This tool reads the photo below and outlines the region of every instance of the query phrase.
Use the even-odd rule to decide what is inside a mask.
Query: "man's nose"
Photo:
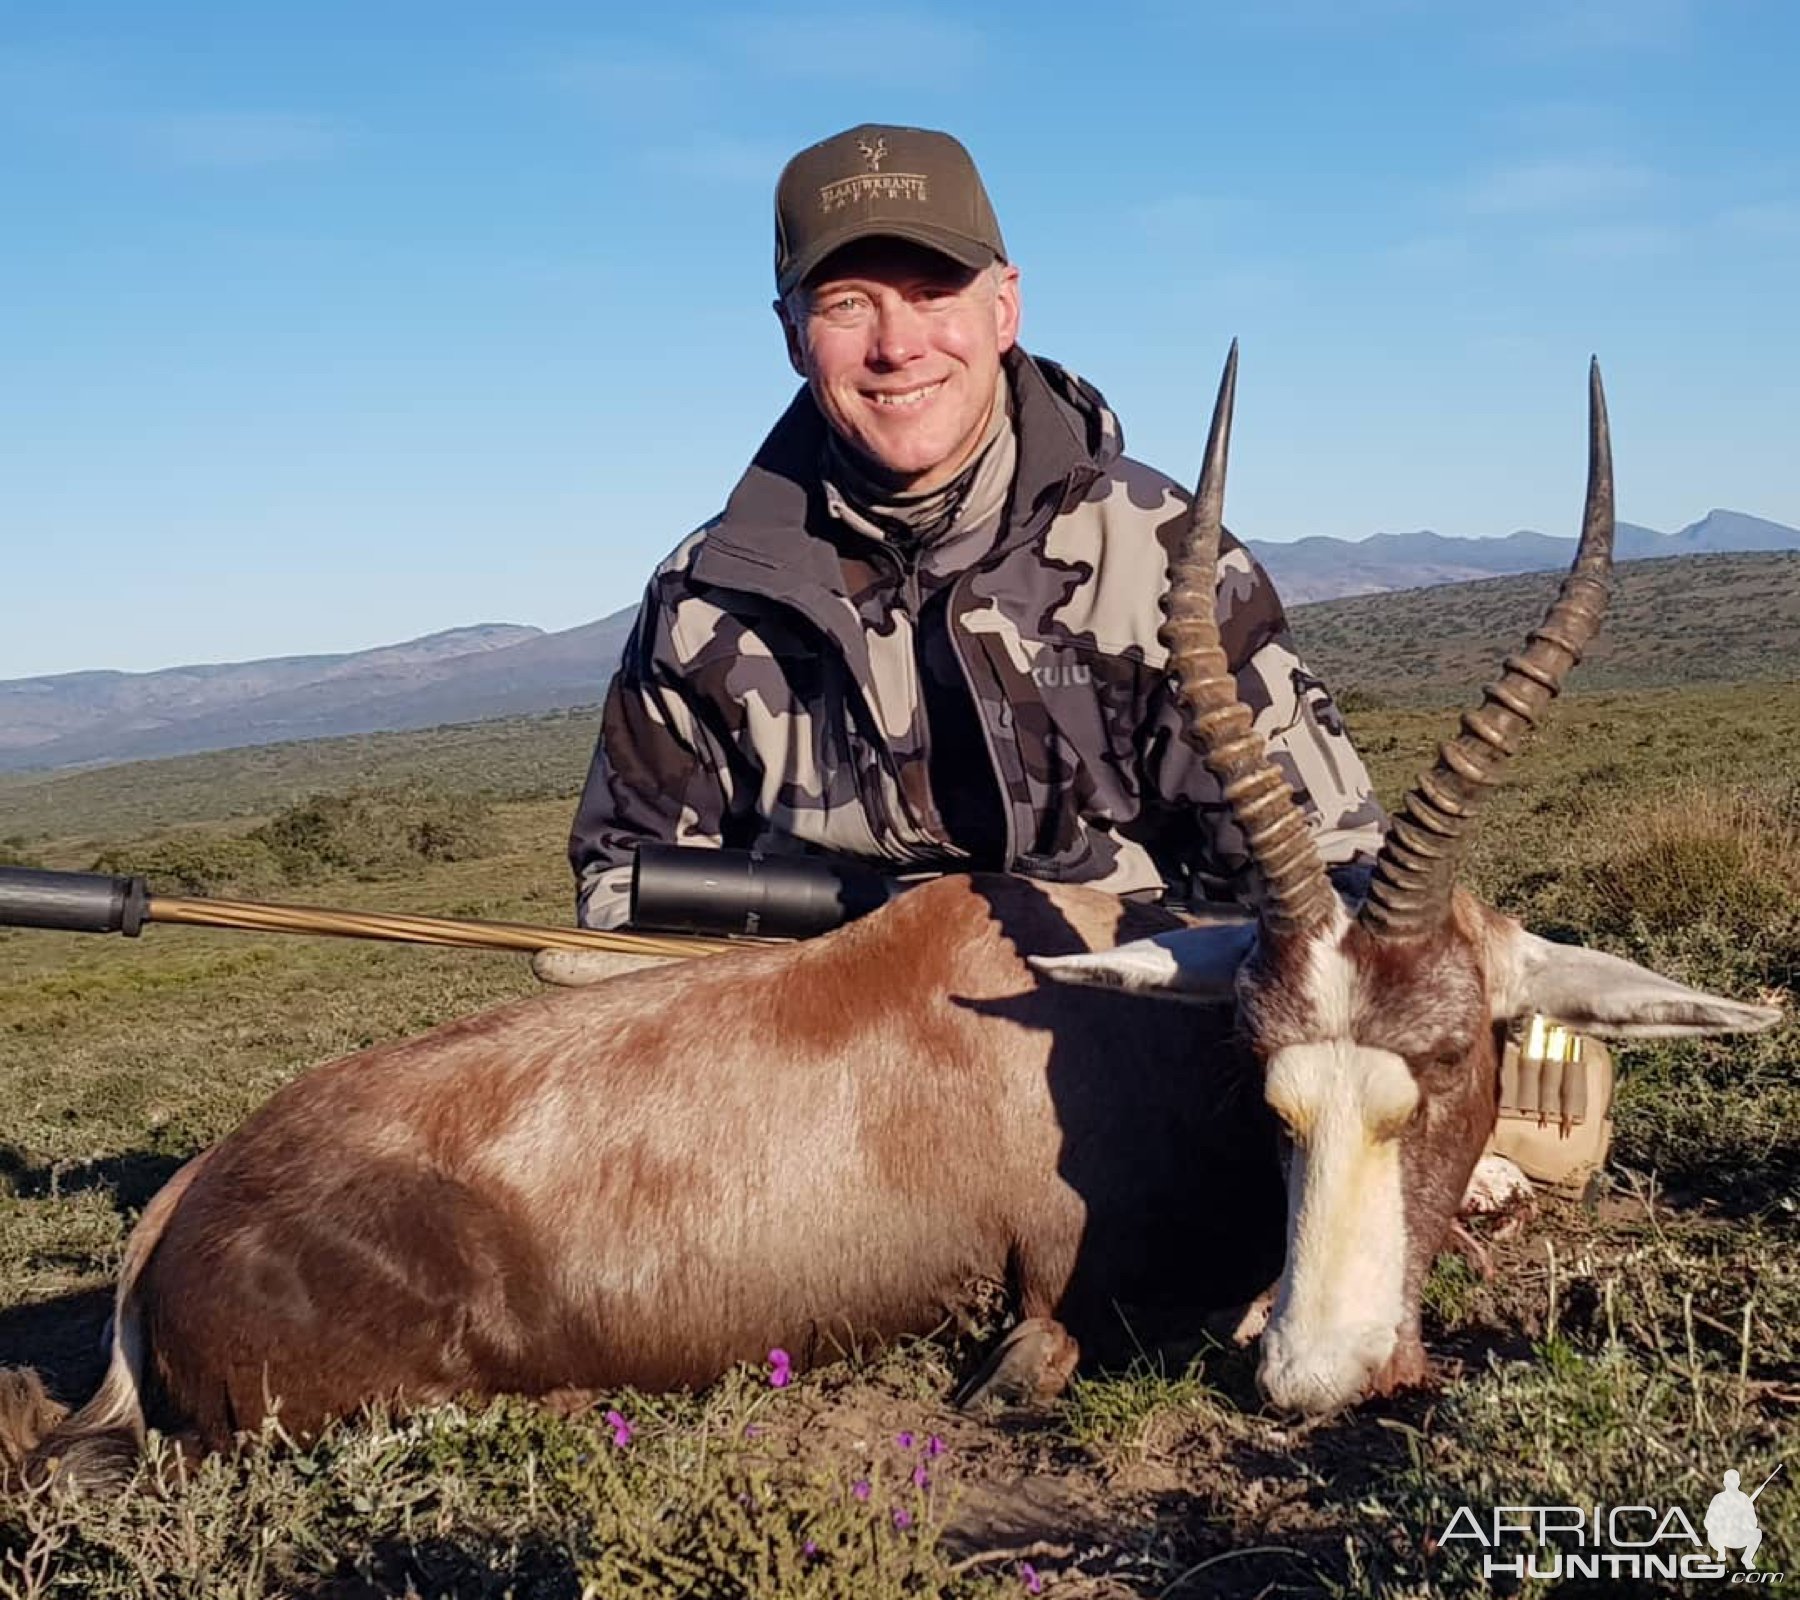
[[[874,326],[873,355],[878,364],[890,367],[902,366],[922,353],[926,345],[923,314],[908,301],[897,299],[880,306]]]

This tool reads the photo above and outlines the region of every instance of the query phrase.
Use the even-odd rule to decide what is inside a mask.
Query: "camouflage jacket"
[[[645,840],[841,855],[903,873],[969,868],[934,803],[913,626],[918,584],[899,560],[845,559],[846,532],[821,473],[826,424],[803,389],[762,446],[720,515],[686,539],[654,573],[610,691],[570,843],[583,925],[606,929],[626,920],[632,851]],[[988,550],[950,581],[945,624],[969,688],[1004,810],[1005,860],[977,864],[1129,894],[1192,884],[1204,898],[1241,898],[1246,889],[1241,836],[1224,811],[1217,783],[1182,736],[1158,633],[1169,556],[1191,497],[1174,481],[1123,455],[1119,426],[1097,391],[1053,363],[1015,351],[1006,358],[1017,438],[1012,492]],[[1378,848],[1384,818],[1326,687],[1301,664],[1270,580],[1229,534],[1218,570],[1222,633],[1243,698],[1306,810],[1327,863],[1345,863]]]

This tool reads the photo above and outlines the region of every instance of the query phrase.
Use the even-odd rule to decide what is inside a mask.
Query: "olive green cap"
[[[894,237],[926,246],[974,270],[1006,258],[1004,242],[984,185],[965,146],[946,133],[914,128],[864,124],[801,150],[784,168],[776,190],[775,267],[778,293],[783,295],[802,282],[833,252],[854,240],[874,236]]]

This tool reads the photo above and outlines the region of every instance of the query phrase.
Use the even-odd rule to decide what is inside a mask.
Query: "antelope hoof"
[[[66,1414],[66,1408],[51,1399],[36,1372],[17,1368],[0,1368],[0,1492],[6,1492],[8,1481],[21,1471],[32,1451]]]
[[[1080,1358],[1079,1346],[1062,1325],[1048,1318],[1027,1318],[1014,1327],[954,1399],[964,1409],[983,1409],[1000,1405],[1040,1403],[1056,1398],[1066,1387]]]

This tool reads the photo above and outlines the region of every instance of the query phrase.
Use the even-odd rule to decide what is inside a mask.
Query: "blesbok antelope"
[[[0,1415],[0,1446],[31,1472],[57,1462],[91,1482],[137,1447],[148,1424],[220,1447],[274,1410],[301,1433],[368,1401],[704,1382],[779,1345],[806,1362],[854,1338],[928,1329],[971,1280],[1007,1280],[1023,1319],[973,1385],[979,1393],[1052,1393],[1114,1334],[1148,1338],[1279,1280],[1259,1378],[1278,1406],[1318,1413],[1423,1377],[1420,1288],[1496,1115],[1499,1048],[1510,1021],[1531,1011],[1615,1035],[1761,1029],[1779,1013],[1694,991],[1616,957],[1543,941],[1455,887],[1455,867],[1482,799],[1599,624],[1613,528],[1610,454],[1598,371],[1590,375],[1590,481],[1579,551],[1557,601],[1396,817],[1360,906],[1343,905],[1234,685],[1217,635],[1215,581],[1236,349],[1221,388],[1188,534],[1173,564],[1165,641],[1192,728],[1260,874],[1256,912],[1199,926],[1092,891],[1001,876],[942,878],[815,942],[760,949],[537,996],[311,1070],[176,1175],[148,1206],[126,1248],[106,1379],[89,1405],[44,1434],[41,1390],[16,1379]]]

